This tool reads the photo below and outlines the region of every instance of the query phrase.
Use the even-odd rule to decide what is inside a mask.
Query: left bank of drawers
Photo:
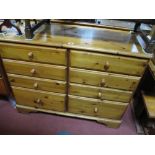
[[[65,87],[66,85],[65,80],[66,72],[65,74],[66,64],[66,50],[58,48],[51,48],[39,46],[34,46],[15,44],[7,44],[5,45],[1,45],[1,51],[0,53],[3,59],[3,63],[13,90],[14,95],[16,99],[17,104],[21,104],[29,106],[57,111],[64,111],[65,105]],[[30,89],[26,89],[25,85],[31,86]],[[14,82],[19,85],[14,86]],[[22,77],[24,78],[19,78],[19,76]],[[11,73],[13,76],[12,78]]]

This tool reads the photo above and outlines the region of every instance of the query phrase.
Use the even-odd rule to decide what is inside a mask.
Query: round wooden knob
[[[104,85],[105,87],[106,81],[105,83],[105,79],[102,79],[100,84],[102,88]]]
[[[95,114],[96,113],[98,112],[98,108],[96,106],[94,109]]]
[[[104,68],[105,70],[109,69],[110,65],[108,61],[107,60],[104,66]]]
[[[101,100],[103,100],[103,95],[100,91],[98,94],[98,98]]]
[[[35,74],[36,72],[37,71],[33,68],[31,71],[32,74]]]
[[[28,53],[28,57],[32,59],[33,58],[33,54],[34,53],[30,52]]]
[[[42,104],[41,98],[40,100],[39,97],[36,101],[37,104],[40,105]]]
[[[101,98],[102,97],[102,93],[100,91],[98,94],[98,98]]]
[[[38,83],[36,83],[38,82],[34,83],[34,85],[33,85],[36,90],[38,87]]]

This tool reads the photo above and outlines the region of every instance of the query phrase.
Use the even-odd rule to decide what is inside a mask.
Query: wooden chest
[[[121,48],[120,52],[107,50],[104,49],[104,44],[99,48],[90,48],[81,44],[75,45],[75,38],[65,38],[62,43],[61,38],[54,40],[50,40],[49,44],[38,41],[36,36],[36,40],[30,41],[26,41],[23,39],[18,39],[15,41],[1,40],[0,45],[0,51],[12,90],[16,100],[16,107],[20,109],[26,109],[32,111],[38,111],[74,117],[84,118],[86,119],[95,120],[110,127],[119,127],[123,115],[127,107],[131,100],[133,95],[148,64],[148,57],[142,52],[137,54],[124,52]]]

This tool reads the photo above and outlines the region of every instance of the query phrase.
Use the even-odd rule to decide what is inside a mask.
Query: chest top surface
[[[19,36],[11,34],[0,34],[0,42],[11,43],[17,43],[46,46],[51,46],[56,47],[67,48],[85,50],[98,52],[105,53],[109,53],[119,55],[124,55],[128,56],[145,58],[149,58],[152,56],[149,54],[145,53],[141,46],[140,46],[136,40],[136,36],[129,31],[125,30],[119,30],[106,28],[76,25],[57,23],[51,23],[51,25],[44,25],[39,28],[35,33],[35,35],[33,39],[27,39],[26,40],[25,35]]]

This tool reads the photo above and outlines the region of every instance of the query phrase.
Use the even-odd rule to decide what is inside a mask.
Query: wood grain
[[[37,46],[26,45],[14,44],[6,44],[8,45],[2,44],[0,42],[0,49],[1,47],[0,53],[3,59],[4,58],[9,59],[22,60],[34,62],[39,62],[55,64],[61,65],[65,65],[66,63],[65,54],[66,50],[64,49],[56,48],[52,48]]]
[[[65,93],[65,91],[66,83],[64,81],[60,81],[47,79],[31,77],[21,75],[9,74],[8,73],[8,77],[11,84],[13,86],[28,88],[37,90],[41,90],[46,91],[60,93]],[[35,87],[35,84],[37,84],[37,87]]]
[[[38,108],[47,109],[57,111],[64,111],[64,103],[65,95],[63,94],[54,93],[43,91],[41,91],[29,89],[19,87],[15,87],[13,86],[12,88],[14,95],[16,99],[17,104],[33,107]]]
[[[120,126],[121,122],[121,120],[117,120],[104,118],[101,118],[89,116],[79,114],[75,114],[67,112],[61,112],[49,110],[41,109],[42,108],[37,108],[37,109],[33,107],[20,105],[17,104],[16,106],[17,108],[26,109],[30,111],[35,111],[48,113],[53,114],[59,115],[72,117],[76,118],[80,118],[85,119],[96,121],[99,123],[101,123],[109,127],[114,128],[118,128]]]
[[[135,39],[136,36],[127,31],[115,30],[104,28],[95,28],[90,26],[59,24],[61,23],[53,23],[50,26],[40,27],[32,40],[26,40],[24,36],[0,35],[0,54],[2,55],[5,68],[9,78],[17,103],[17,107],[29,110],[45,112],[72,117],[84,118],[97,121],[111,127],[117,127],[121,124],[121,119],[133,94],[136,89],[143,74],[148,64],[148,60],[153,56],[145,53]],[[71,68],[69,68],[70,80],[70,92],[68,105],[69,111],[65,112],[66,64],[66,50],[71,51]]]
[[[4,62],[5,69],[7,73],[11,73],[16,74],[29,76],[33,77],[46,78],[57,80],[65,80],[65,68],[67,67],[52,65],[45,64],[35,63],[20,61],[5,59],[3,59],[3,64]]]
[[[52,25],[41,27],[37,32],[32,40],[28,40],[24,37],[26,36],[8,35],[0,35],[0,40],[2,44],[6,43],[16,43],[28,45],[34,45],[64,48],[77,49],[85,50],[103,53],[108,53],[118,55],[123,55],[131,57],[145,58],[148,59],[152,57],[150,54],[144,53],[141,47],[140,46],[134,39],[132,41],[131,33],[129,32],[122,31],[118,30],[106,29],[101,29],[95,28],[88,26],[71,25],[52,23]],[[135,51],[136,48],[136,53]]]
[[[79,84],[75,84],[71,83],[70,86],[70,93],[71,95],[87,97],[98,99],[103,98],[101,99],[116,101],[125,102],[129,102],[132,96],[132,92],[128,91],[121,90],[115,89],[106,88],[91,86]],[[99,97],[99,93],[101,93],[101,97]]]
[[[91,116],[104,118],[117,119],[121,119],[122,116],[124,112],[127,107],[128,103],[116,102],[104,100],[103,101],[95,99],[91,99],[83,97],[79,97],[70,95],[69,97],[69,101],[68,110],[69,112],[74,113],[85,115]]]
[[[141,77],[132,76],[117,74],[108,73],[106,72],[92,71],[81,69],[71,68],[70,71],[70,81],[74,83],[84,84],[89,85],[96,86],[100,86],[103,79],[105,80],[105,84],[104,87],[111,88],[113,88],[125,90],[129,90],[131,91],[135,90],[139,82],[140,78]]]
[[[87,69],[103,71],[110,72],[126,74],[130,75],[141,76],[143,73],[147,65],[147,60],[145,59],[141,59],[129,58],[121,56],[112,55],[104,54],[99,54],[91,52],[78,51],[72,50],[71,53],[71,65],[72,67],[83,68]]]

